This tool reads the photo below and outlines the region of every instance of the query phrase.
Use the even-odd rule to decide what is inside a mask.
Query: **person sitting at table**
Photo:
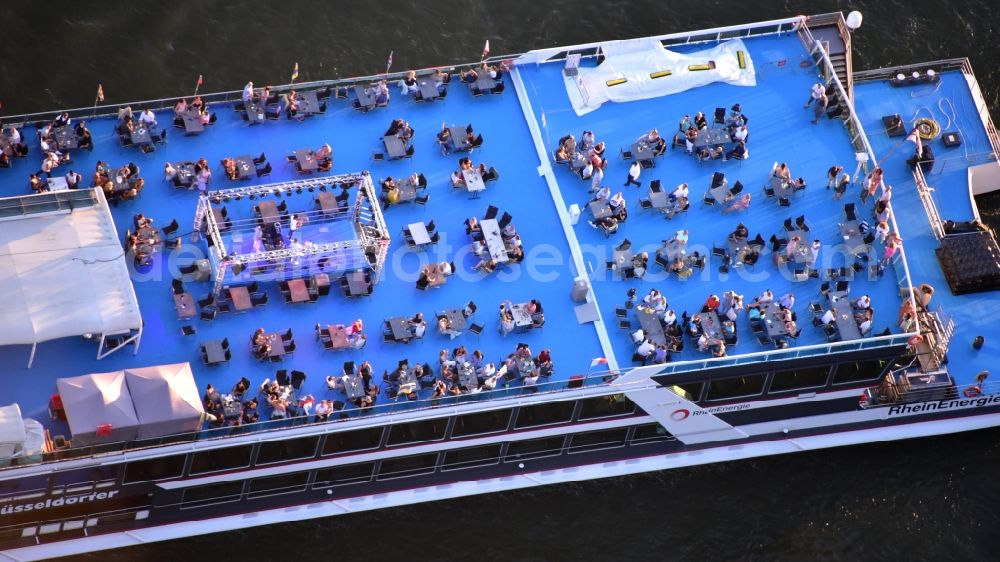
[[[473,166],[470,158],[467,157],[463,157],[458,160],[460,172],[461,171],[471,170]]]
[[[319,170],[324,171],[331,170],[333,161],[332,154],[332,148],[329,143],[325,143],[314,152],[315,159],[316,158]]]
[[[727,208],[723,210],[723,214],[727,214],[731,212],[739,212],[748,210],[751,202],[751,193],[746,193],[739,198],[734,200]]]
[[[449,335],[452,340],[462,334],[461,332],[453,329],[451,320],[446,316],[440,316],[437,320],[437,328],[439,333],[443,335]]]
[[[612,216],[620,223],[626,221],[628,214],[625,201],[622,193],[619,192],[610,198],[608,202],[612,212]]]
[[[667,305],[667,299],[657,289],[653,288],[646,296],[644,296],[641,302],[648,308],[658,312],[666,311]]]
[[[633,256],[631,266],[631,275],[637,278],[641,278],[645,275],[648,263],[648,252],[639,252]]]
[[[749,231],[745,224],[741,222],[737,226],[729,235],[728,240],[735,243],[740,243],[744,242],[748,239],[749,235]]]
[[[157,122],[154,114],[151,109],[147,108],[141,112],[139,119],[140,124],[144,126],[148,129],[152,129],[157,126]]]
[[[782,183],[787,184],[791,182],[791,176],[790,171],[786,163],[783,162],[778,165],[774,167],[772,173],[772,177],[781,179]]]
[[[710,346],[712,353],[713,357],[717,358],[726,357],[726,346],[724,341],[720,340],[714,340]]]
[[[559,148],[562,149],[563,153],[567,155],[567,159],[572,157],[576,153],[577,149],[577,144],[575,138],[573,134],[567,134],[567,135],[559,139]]]
[[[416,71],[410,70],[404,78],[399,80],[398,85],[401,90],[401,95],[406,95],[419,92],[419,88],[417,82]]]
[[[720,144],[714,147],[715,148],[707,146],[703,148],[698,152],[698,156],[699,160],[721,159],[725,153],[723,148]]]
[[[721,303],[721,302],[718,296],[712,293],[707,299],[702,308],[702,312],[713,312],[717,310]]]
[[[36,174],[30,174],[29,179],[29,186],[34,193],[40,193],[49,191],[47,182],[43,180]]]
[[[182,98],[175,104],[174,111],[175,115],[179,118],[188,111],[188,104],[186,98]],[[176,118],[175,122],[179,120]]]
[[[689,156],[694,155],[695,148],[695,144],[697,140],[698,136],[698,130],[693,126],[688,128],[685,134],[685,146],[686,152]]]
[[[606,146],[605,142],[601,141],[595,144],[591,149],[588,155],[592,157],[596,156],[600,160],[601,164],[599,167],[595,162],[595,168],[603,168],[606,164],[606,160],[604,159],[604,155],[606,151]]]
[[[734,158],[744,160],[748,158],[749,153],[745,143],[743,140],[738,140],[732,150],[726,153],[726,158]]]
[[[444,123],[440,132],[436,136],[436,141],[440,146],[442,155],[447,156],[449,155],[451,147],[451,132]]]
[[[0,152],[0,168],[7,168],[11,167],[12,163],[12,158],[15,154],[13,150],[9,146],[3,148]]]
[[[734,143],[745,143],[748,137],[748,130],[745,126],[741,125],[734,128],[731,134],[731,138]]]
[[[853,307],[859,310],[864,310],[869,309],[871,305],[871,301],[869,295],[863,295],[857,299],[852,303]]]
[[[71,123],[71,118],[68,112],[63,112],[56,117],[53,121],[53,126],[57,128],[67,126]]]
[[[473,68],[468,68],[470,69],[460,72],[460,79],[462,83],[469,84],[473,84],[478,80],[479,76],[478,72]]]
[[[636,142],[645,142],[653,149],[656,156],[660,156],[665,152],[667,145],[666,140],[660,136],[657,129],[653,128],[650,132],[640,137]]]
[[[422,312],[418,312],[408,321],[409,329],[414,338],[422,338],[426,329],[426,322],[424,319]]]
[[[378,84],[376,88],[375,96],[375,101],[376,105],[388,105],[390,97],[388,87],[386,81],[382,79]]]
[[[230,157],[226,157],[222,162],[223,167],[226,175],[230,180],[235,180],[239,179],[239,173],[236,161]]]
[[[707,119],[702,112],[697,112],[695,116],[694,123],[694,127],[698,130],[706,130],[708,127]]]

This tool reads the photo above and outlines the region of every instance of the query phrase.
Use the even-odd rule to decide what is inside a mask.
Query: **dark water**
[[[668,560],[795,559],[932,559],[997,560],[1000,547],[1000,429],[937,438],[837,449],[470,498],[194,538],[87,556],[91,560],[169,560],[187,556],[250,560],[516,559],[521,560],[610,559]],[[866,22],[854,37],[855,69],[962,56],[970,57],[995,120],[1000,106],[1000,48],[994,38],[1000,10],[986,0],[963,0],[944,3],[865,0],[849,6],[829,1],[764,3],[732,0],[700,1],[577,1],[555,4],[529,0],[441,2],[382,2],[105,2],[101,3],[11,2],[0,9],[0,96],[5,114],[92,105],[97,82],[103,83],[108,103],[190,94],[199,73],[205,75],[204,91],[240,89],[246,81],[284,83],[296,61],[305,80],[383,72],[388,51],[395,50],[393,70],[475,60],[488,37],[494,54],[519,52],[535,47],[640,36],[852,8],[863,10]]]

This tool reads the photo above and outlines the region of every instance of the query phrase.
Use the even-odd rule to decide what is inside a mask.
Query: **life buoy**
[[[923,342],[924,339],[922,335],[917,334],[908,339],[908,345],[913,348],[916,348],[919,344]]]
[[[963,390],[963,395],[970,398],[980,396],[981,392],[980,386],[976,385],[968,387]]]
[[[937,121],[929,118],[919,118],[913,123],[921,139],[926,140],[934,140],[940,133],[941,129]]]

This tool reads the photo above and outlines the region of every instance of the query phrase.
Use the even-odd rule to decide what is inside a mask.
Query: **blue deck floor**
[[[547,128],[544,134],[552,151],[562,135],[590,130],[607,143],[609,162],[604,184],[624,193],[628,203],[629,219],[610,240],[587,223],[586,209],[575,229],[589,267],[593,269],[593,285],[604,319],[614,319],[615,308],[623,305],[628,289],[635,286],[640,297],[655,287],[662,292],[677,315],[698,312],[708,296],[731,290],[744,295],[746,303],[768,288],[777,296],[793,291],[802,332],[794,346],[826,343],[822,332],[809,324],[808,301],[819,301],[820,279],[794,283],[784,266],[780,269],[764,254],[753,269],[730,269],[728,274],[719,273],[720,259],[713,257],[703,271],[682,282],[653,265],[644,280],[619,281],[604,267],[615,246],[625,238],[633,242],[633,249],[652,252],[678,229],[689,230],[688,253],[710,254],[714,245],[725,246],[726,236],[742,221],[753,236],[759,232],[765,240],[781,232],[784,219],[804,215],[811,226],[810,236],[823,244],[819,259],[821,270],[846,264],[837,226],[843,215],[843,204],[854,199],[833,200],[832,192],[825,189],[826,170],[835,163],[853,172],[854,153],[841,121],[825,119],[812,126],[812,112],[803,108],[811,84],[816,82],[815,67],[803,68],[797,63],[807,57],[795,36],[755,38],[745,42],[757,71],[757,86],[749,87],[715,84],[660,98],[619,104],[609,103],[579,118],[570,106],[559,69],[529,67],[521,70],[537,119],[544,112]],[[618,151],[655,126],[665,138],[672,138],[681,117],[701,111],[710,117],[716,107],[730,107],[737,102],[748,117],[750,160],[700,163],[681,149],[669,149],[654,168],[642,171],[643,187],[623,187],[629,163],[618,158]],[[893,328],[900,302],[891,268],[880,282],[858,276],[851,286],[852,295],[870,294],[875,311],[873,334]],[[647,195],[647,185],[658,178],[668,191],[684,181],[690,185],[691,209],[669,221],[657,212],[639,209],[638,198]],[[716,171],[725,173],[731,187],[739,179],[753,198],[749,212],[724,215],[720,206],[705,207],[700,200]],[[805,177],[809,187],[795,196],[791,207],[779,207],[775,199],[766,199],[761,191],[775,161],[787,163],[794,177]],[[564,200],[585,207],[588,185],[563,166],[557,166],[555,171]],[[744,315],[736,322],[740,344],[727,350],[730,355],[767,351],[753,337]],[[629,364],[634,348],[626,334],[611,324],[608,328],[620,366]],[[699,360],[706,356],[689,346],[676,360]],[[858,216],[871,214],[871,203]]]
[[[987,315],[1000,308],[1000,293],[994,292],[955,296],[951,294],[934,252],[939,245],[932,233],[906,161],[913,154],[914,146],[900,137],[888,137],[882,127],[881,116],[898,114],[911,124],[914,118],[929,117],[938,121],[946,131],[960,131],[964,146],[949,149],[938,140],[930,141],[937,160],[933,170],[926,175],[927,183],[936,190],[932,194],[942,220],[966,221],[974,218],[968,187],[967,168],[982,161],[982,155],[991,150],[986,131],[975,109],[968,83],[960,71],[943,72],[939,86],[892,87],[888,82],[864,82],[855,85],[856,109],[871,144],[885,172],[885,181],[893,186],[893,208],[904,239],[904,247],[914,284],[928,283],[936,288],[931,308],[939,306],[955,320],[956,331],[948,355],[950,372],[958,384],[972,384],[977,373],[990,367],[1000,351],[1000,344],[996,337],[996,319]],[[986,336],[986,344],[981,351],[972,350],[971,341],[978,335]]]
[[[27,370],[28,346],[0,347],[7,387],[3,402],[18,402],[27,416],[47,421],[44,409],[56,378],[137,366],[190,361],[200,389],[210,383],[225,392],[243,375],[256,384],[275,373],[276,365],[254,362],[245,343],[257,326],[273,331],[293,328],[299,349],[279,367],[307,372],[304,391],[318,397],[344,398],[325,389],[324,377],[340,372],[343,361],[371,360],[378,375],[401,359],[435,365],[439,350],[460,345],[482,350],[489,361],[501,361],[523,340],[536,352],[550,347],[558,380],[587,373],[592,359],[603,356],[597,325],[577,323],[569,295],[576,273],[551,195],[538,170],[538,158],[515,91],[475,98],[455,81],[445,102],[418,105],[394,92],[391,106],[364,115],[351,109],[348,102],[332,100],[326,114],[298,123],[283,120],[249,128],[230,107],[215,107],[219,122],[199,136],[186,137],[172,130],[168,145],[149,155],[119,147],[108,118],[91,121],[97,150],[75,152],[72,167],[89,178],[99,158],[116,167],[135,160],[148,183],[139,199],[112,208],[122,238],[135,212],[142,212],[164,226],[176,217],[186,232],[194,215],[196,193],[176,190],[160,180],[164,162],[204,158],[215,164],[225,157],[266,152],[275,169],[267,183],[298,178],[293,168],[282,161],[286,151],[330,143],[334,153],[334,173],[370,170],[374,180],[420,172],[428,177],[430,200],[426,206],[398,205],[384,211],[393,238],[385,273],[372,298],[348,300],[335,290],[315,304],[284,305],[276,288],[269,288],[271,304],[242,315],[223,314],[213,322],[177,321],[169,284],[177,268],[204,254],[203,246],[186,243],[178,253],[159,254],[153,270],[133,277],[146,329],[138,357],[126,351],[96,362],[94,344],[72,338],[40,344],[33,369]],[[631,217],[610,240],[581,220],[573,229],[592,274],[594,290],[603,319],[611,320],[632,286],[642,295],[657,286],[676,312],[696,312],[708,296],[734,290],[750,299],[769,287],[777,296],[794,290],[803,334],[793,347],[825,342],[821,332],[808,323],[807,302],[819,299],[820,279],[794,282],[763,256],[753,272],[741,269],[720,275],[715,257],[703,271],[684,282],[665,277],[654,264],[644,280],[612,281],[602,267],[614,245],[626,238],[651,250],[678,229],[690,230],[689,250],[709,254],[741,220],[766,239],[780,231],[783,219],[804,214],[823,247],[820,268],[844,265],[837,229],[844,205],[825,189],[825,169],[836,163],[852,170],[854,155],[842,124],[835,120],[810,125],[811,112],[802,108],[816,71],[798,64],[807,57],[797,37],[787,36],[746,40],[758,74],[756,88],[717,84],[657,99],[605,106],[580,118],[570,108],[558,64],[519,69],[536,119],[546,113],[545,142],[551,150],[561,135],[589,129],[608,145],[609,164],[605,184],[625,192]],[[671,151],[642,175],[643,189],[621,187],[628,167],[617,158],[617,150],[654,126],[671,136],[681,116],[738,103],[749,117],[751,159],[700,165],[681,151]],[[524,264],[488,277],[476,271],[462,221],[483,214],[489,204],[511,213],[527,250]],[[430,330],[423,340],[409,345],[383,344],[377,334],[383,318],[462,306],[471,299],[479,305],[476,320],[487,327],[480,337],[467,333],[452,341]],[[486,142],[471,158],[496,167],[502,177],[478,200],[450,187],[449,178],[458,158],[441,156],[433,140],[442,123],[473,124]],[[683,181],[691,184],[692,209],[669,222],[656,213],[639,210],[637,200],[654,177],[670,188]],[[543,329],[502,338],[496,331],[496,309],[503,300],[521,302],[535,298],[544,304],[547,322]],[[348,323],[362,317],[370,337],[365,350],[324,354],[312,336],[314,323]],[[754,199],[749,213],[722,215],[720,207],[702,207],[699,201],[714,171],[723,171],[732,185],[740,179]],[[891,268],[880,282],[859,277],[852,285],[852,295],[870,294],[876,311],[873,333],[893,326],[900,302]],[[409,160],[373,163],[370,159],[391,119],[406,118],[415,130],[416,156]],[[805,177],[810,186],[786,209],[763,197],[762,188],[774,161],[788,162],[794,176]],[[442,241],[427,252],[408,251],[399,232],[405,224],[435,219]],[[39,162],[36,142],[28,159],[0,172],[0,196],[27,193],[27,177]],[[419,292],[413,285],[422,264],[444,260],[457,262],[458,270],[441,289]],[[200,364],[198,342],[225,337],[236,345],[232,363],[211,369]],[[587,201],[586,185],[562,167],[555,168],[559,189],[567,204]],[[619,366],[630,366],[633,347],[613,322],[606,328]],[[741,343],[729,355],[765,351],[752,337],[744,316],[737,323]],[[312,208],[308,193],[289,197],[289,211]],[[246,216],[250,202],[228,204],[230,214]],[[235,187],[216,169],[212,189]],[[707,358],[689,346],[674,361]],[[208,293],[211,285],[187,283],[197,297]],[[196,325],[197,335],[181,336],[182,324]]]

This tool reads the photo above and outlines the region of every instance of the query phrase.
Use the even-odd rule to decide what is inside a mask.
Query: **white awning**
[[[605,59],[596,67],[581,67],[577,75],[564,77],[569,98],[578,116],[599,108],[606,101],[623,102],[659,97],[718,82],[751,87],[756,84],[754,67],[748,51],[741,40],[730,40],[712,48],[688,54],[683,54],[668,50],[655,37],[602,43],[601,49]]]
[[[141,328],[140,312],[117,231],[103,194],[99,189],[57,192],[0,199],[0,293],[4,302],[0,309],[0,345],[31,344],[64,337],[86,334],[118,334]]]

